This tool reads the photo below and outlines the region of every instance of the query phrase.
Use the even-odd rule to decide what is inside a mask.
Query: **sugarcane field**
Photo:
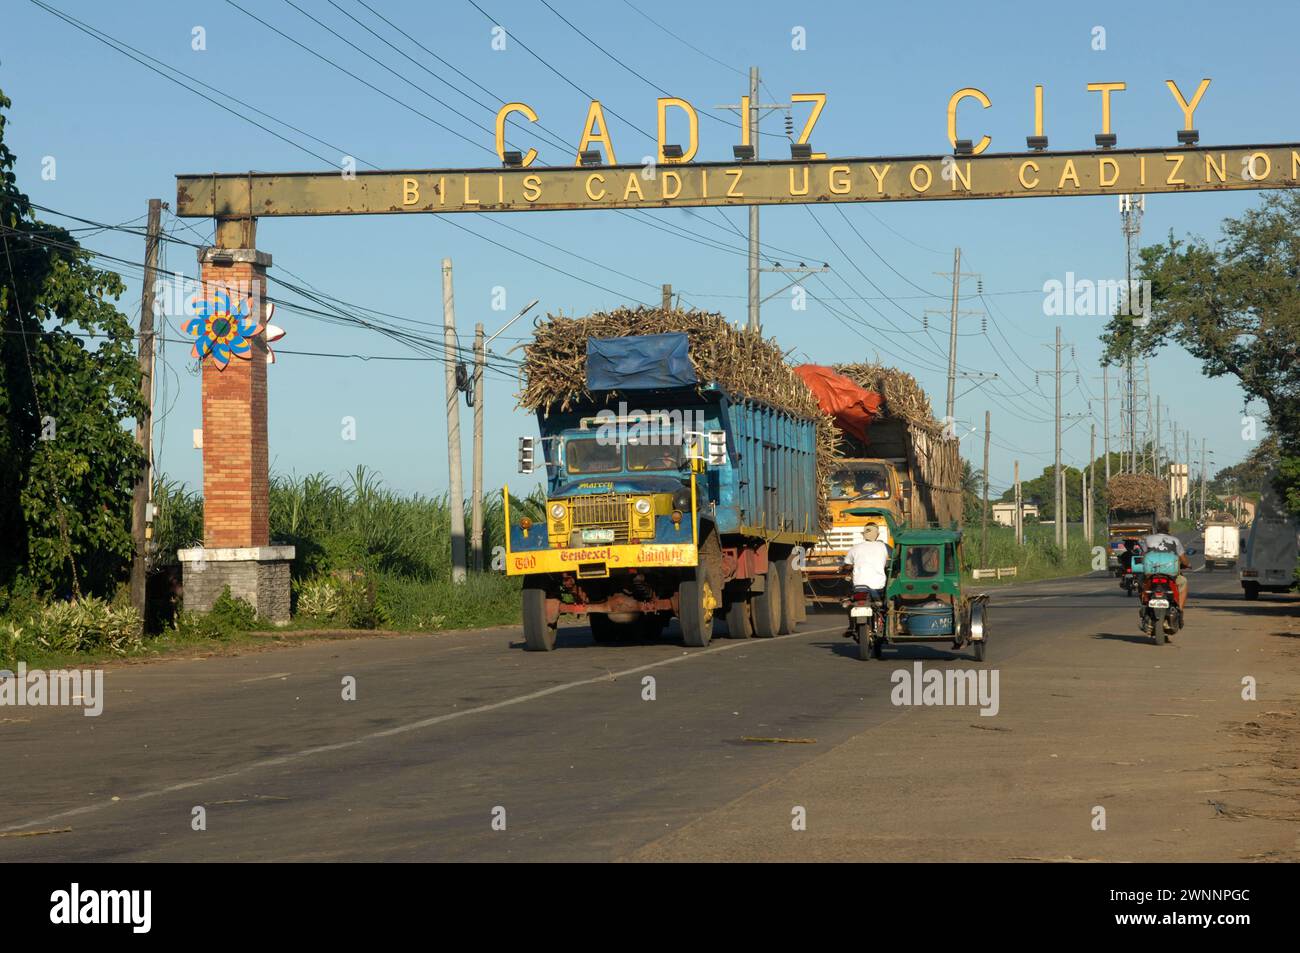
[[[1229,944],[1290,925],[1283,871],[1300,856],[1300,132],[1287,109],[1300,8],[1273,0],[1235,17],[1204,4],[892,7],[688,5],[677,0],[218,0],[5,0],[0,6],[0,732],[0,855],[16,937],[233,938],[340,939],[339,925],[315,911],[327,891],[375,937],[401,936],[432,914],[431,889],[400,865],[618,865],[603,881],[665,863],[703,886],[707,868],[757,864],[789,895],[848,864],[876,880],[868,911],[954,941],[987,924],[1002,937],[1207,934]],[[980,898],[979,919],[931,916],[939,891],[914,888],[913,870]],[[499,891],[463,879],[435,889],[468,916],[495,913]],[[252,888],[210,915],[229,874]],[[655,923],[685,922],[683,906],[658,905]]]

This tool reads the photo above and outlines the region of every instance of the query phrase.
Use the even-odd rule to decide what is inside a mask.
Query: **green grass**
[[[1080,526],[1071,526],[1065,552],[1054,543],[1055,529],[1052,525],[1026,523],[1024,546],[1016,545],[1014,530],[1010,527],[990,525],[986,560],[981,562],[982,533],[979,525],[969,526],[962,532],[966,558],[972,567],[987,568],[1017,566],[1017,576],[1002,580],[1006,582],[1056,578],[1085,574],[1093,570],[1093,545],[1103,545],[1099,537],[1095,544],[1085,540]],[[995,583],[995,580],[981,579],[980,584]]]

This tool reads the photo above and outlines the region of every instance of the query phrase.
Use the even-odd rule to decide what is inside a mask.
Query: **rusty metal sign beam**
[[[1290,188],[1300,185],[1300,144],[1266,145],[1074,152],[1036,152],[971,156],[892,157],[639,166],[459,169],[330,173],[250,173],[177,176],[177,214],[226,220],[278,216],[498,212],[946,200]]]

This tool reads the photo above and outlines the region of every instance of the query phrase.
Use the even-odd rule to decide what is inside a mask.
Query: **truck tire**
[[[1246,600],[1256,600],[1259,598],[1260,588],[1258,584],[1252,583],[1243,585],[1243,595]]]
[[[725,619],[728,631],[728,637],[732,639],[749,639],[753,633],[750,617],[750,605],[747,599],[734,599],[726,611]]]
[[[769,561],[769,568],[765,578],[765,586],[762,592],[754,593],[751,599],[751,606],[754,636],[758,638],[771,638],[776,636],[780,630],[782,610],[782,588],[779,575],[776,570],[778,563]]]
[[[772,562],[772,567],[775,571],[775,578],[779,580],[781,591],[781,605],[779,615],[779,634],[783,635],[795,633],[798,623],[797,602],[802,601],[802,587],[797,585],[794,579],[796,574],[790,559],[786,558]]]
[[[799,564],[795,559],[790,558],[791,586],[790,594],[794,603],[796,623],[801,623],[807,620],[807,605],[805,583],[806,578],[804,572],[798,568]]]
[[[706,574],[702,573],[696,578],[684,580],[679,584],[679,611],[678,616],[684,643],[687,647],[703,648],[711,642],[716,595],[708,582]]]
[[[546,607],[546,591],[540,586],[525,584],[522,593],[522,613],[525,648],[529,651],[550,651],[554,649],[558,627],[557,623],[548,623]]]

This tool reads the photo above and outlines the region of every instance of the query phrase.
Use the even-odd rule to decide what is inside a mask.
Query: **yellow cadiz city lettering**
[[[1186,184],[1184,179],[1177,176],[1186,156],[1176,155],[1165,155],[1165,161],[1174,163],[1173,167],[1169,169],[1166,184]]]
[[[600,201],[605,197],[606,193],[605,188],[601,188],[599,194],[594,193],[592,187],[594,182],[604,183],[605,179],[604,175],[600,173],[593,173],[586,178],[586,193],[589,199],[593,201]]]
[[[407,177],[403,179],[403,191],[402,202],[403,206],[408,206],[416,204],[419,200],[419,184],[417,180],[413,178]]]
[[[1119,167],[1117,162],[1113,157],[1103,157],[1098,158],[1098,178],[1099,184],[1103,187],[1109,187],[1114,185],[1118,179],[1119,175]],[[1106,175],[1109,168],[1110,174],[1109,179]]]
[[[733,177],[727,192],[727,197],[744,197],[744,193],[739,190],[739,186],[742,180],[743,174],[743,170],[739,169],[726,169],[726,174]]]
[[[889,163],[879,169],[874,165],[868,167],[876,181],[877,191],[878,194],[883,194],[884,190],[884,179],[891,167]]]
[[[496,115],[495,133],[496,137],[496,149],[499,159],[504,162],[505,158],[505,125],[507,117],[511,114],[516,112],[522,114],[531,122],[536,122],[538,118],[537,114],[526,104],[518,102],[504,104]],[[532,164],[538,155],[535,148],[529,148],[522,160],[522,165],[526,167]]]
[[[1039,167],[1038,163],[1032,160],[1026,160],[1020,164],[1018,171],[1018,178],[1022,186],[1026,189],[1031,190],[1037,187],[1039,183],[1039,179],[1037,175],[1034,176],[1032,182],[1027,179],[1025,173],[1027,169],[1032,169],[1035,174],[1039,171]]]
[[[537,201],[540,197],[542,192],[541,185],[542,181],[541,177],[536,174],[530,174],[524,178],[523,183],[524,196],[525,200],[531,203]]]
[[[988,108],[992,105],[987,95],[977,88],[969,87],[956,91],[949,100],[947,111],[947,130],[950,143],[955,147],[957,142],[956,119],[957,106],[964,99],[974,99],[980,103],[983,108]],[[973,148],[972,153],[978,155],[985,151],[991,143],[991,138],[985,134]]]
[[[932,184],[932,174],[928,166],[918,163],[912,167],[909,173],[909,180],[914,191],[921,193],[928,191]],[[918,172],[924,172],[924,185],[918,184],[917,177]]]
[[[1080,183],[1077,171],[1072,160],[1067,160],[1060,177],[1057,188],[1062,189],[1067,178],[1072,180],[1075,188],[1080,188]]]
[[[796,186],[794,168],[788,169],[789,177],[789,194],[792,196],[807,195],[809,191],[809,170],[807,166],[802,166],[802,187]]]
[[[679,173],[672,170],[663,170],[660,177],[661,185],[660,197],[664,199],[674,199],[679,196],[682,188],[682,181]],[[674,187],[672,191],[668,191],[670,182]]]
[[[851,187],[850,166],[831,166],[828,172],[828,189],[833,194],[849,194]],[[837,175],[841,177],[837,180]]]

